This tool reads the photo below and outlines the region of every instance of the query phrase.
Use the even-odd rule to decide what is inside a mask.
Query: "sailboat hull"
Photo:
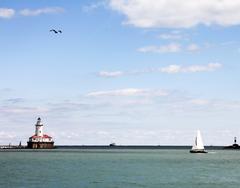
[[[190,150],[190,153],[209,153],[207,151],[203,150]]]

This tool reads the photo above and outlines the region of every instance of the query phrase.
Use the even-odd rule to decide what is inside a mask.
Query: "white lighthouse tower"
[[[36,126],[35,135],[41,137],[43,136],[43,122],[42,124],[41,119],[40,116],[37,120],[37,122],[35,126]]]
[[[54,142],[51,136],[48,135],[43,133],[43,122],[42,124],[40,116],[37,120],[37,123],[35,125],[35,134],[29,138],[28,144],[28,148],[37,149],[50,149],[54,147]]]

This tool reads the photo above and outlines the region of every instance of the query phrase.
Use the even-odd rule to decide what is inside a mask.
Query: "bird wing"
[[[54,33],[58,33],[55,29],[51,29],[50,32],[53,31]]]

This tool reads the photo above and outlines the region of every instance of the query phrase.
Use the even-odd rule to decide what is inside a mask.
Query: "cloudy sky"
[[[34,127],[37,117],[41,117],[45,126],[45,132],[53,136],[56,144],[108,144],[114,141],[118,144],[163,145],[192,145],[194,135],[197,129],[201,130],[206,145],[226,145],[231,144],[234,136],[240,137],[240,36],[240,0],[187,0],[183,1],[175,0],[87,0],[82,1],[52,0],[33,1],[29,0],[0,0],[0,144],[18,144],[20,140],[25,144],[34,131]],[[61,29],[63,34],[53,34],[49,29]]]

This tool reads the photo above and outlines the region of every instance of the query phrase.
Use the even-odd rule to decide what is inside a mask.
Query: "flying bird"
[[[58,30],[52,29],[51,28],[50,32],[54,32],[55,34],[59,33],[63,33],[62,32],[61,30],[56,31]]]

